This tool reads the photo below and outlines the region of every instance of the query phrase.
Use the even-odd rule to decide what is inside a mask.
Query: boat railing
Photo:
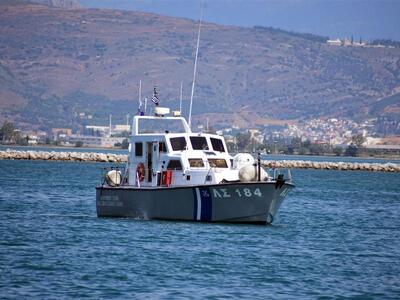
[[[283,180],[290,182],[292,181],[292,177],[290,169],[286,169],[278,168],[277,169],[273,169],[268,172],[270,176],[271,176],[273,180]]]

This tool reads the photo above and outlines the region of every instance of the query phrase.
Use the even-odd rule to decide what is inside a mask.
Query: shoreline
[[[89,152],[77,152],[43,151],[35,151],[33,150],[23,151],[7,149],[6,151],[0,151],[0,160],[35,160],[87,162],[98,162],[121,163],[126,163],[127,161],[128,155],[124,154]],[[273,168],[302,169],[337,170],[385,172],[400,172],[400,164],[394,163],[371,163],[349,162],[332,162],[320,161],[298,160],[261,160],[262,167]]]

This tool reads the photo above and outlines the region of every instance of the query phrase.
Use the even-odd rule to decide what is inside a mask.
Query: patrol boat
[[[284,198],[294,186],[289,172],[285,174],[277,169],[267,173],[261,166],[260,157],[256,160],[249,154],[237,154],[234,158],[229,154],[223,136],[206,133],[193,133],[184,118],[177,112],[173,112],[173,116],[169,116],[170,109],[156,106],[154,116],[139,115],[134,117],[130,142],[128,162],[124,169],[113,169],[105,171],[101,185],[96,187],[96,205],[98,217],[131,217],[139,219],[172,220],[188,221],[266,224],[272,223]]]

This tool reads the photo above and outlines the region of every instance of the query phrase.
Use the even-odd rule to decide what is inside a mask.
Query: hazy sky
[[[204,20],[221,24],[227,24],[251,27],[255,25],[270,26],[300,32],[307,32],[332,37],[349,37],[353,35],[355,39],[362,37],[363,39],[388,38],[400,41],[400,0],[202,0],[205,9],[204,14]],[[199,19],[201,0],[80,0],[81,5],[86,7],[109,8],[137,10],[193,19]]]

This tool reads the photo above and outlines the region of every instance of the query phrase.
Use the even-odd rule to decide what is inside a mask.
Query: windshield
[[[179,151],[186,150],[187,146],[186,140],[185,137],[173,137],[175,138],[170,138],[170,141],[172,148],[173,151]]]
[[[225,152],[225,149],[223,143],[221,139],[214,138],[210,138],[212,146],[212,147],[214,151]]]
[[[209,149],[206,138],[205,137],[193,136],[189,138],[191,139],[190,140],[192,145],[193,150],[207,150]]]
[[[153,134],[176,133],[185,133],[186,131],[182,119],[173,119],[175,118],[169,119],[162,118],[152,119],[140,118],[138,121],[138,134],[146,134],[150,133]]]

